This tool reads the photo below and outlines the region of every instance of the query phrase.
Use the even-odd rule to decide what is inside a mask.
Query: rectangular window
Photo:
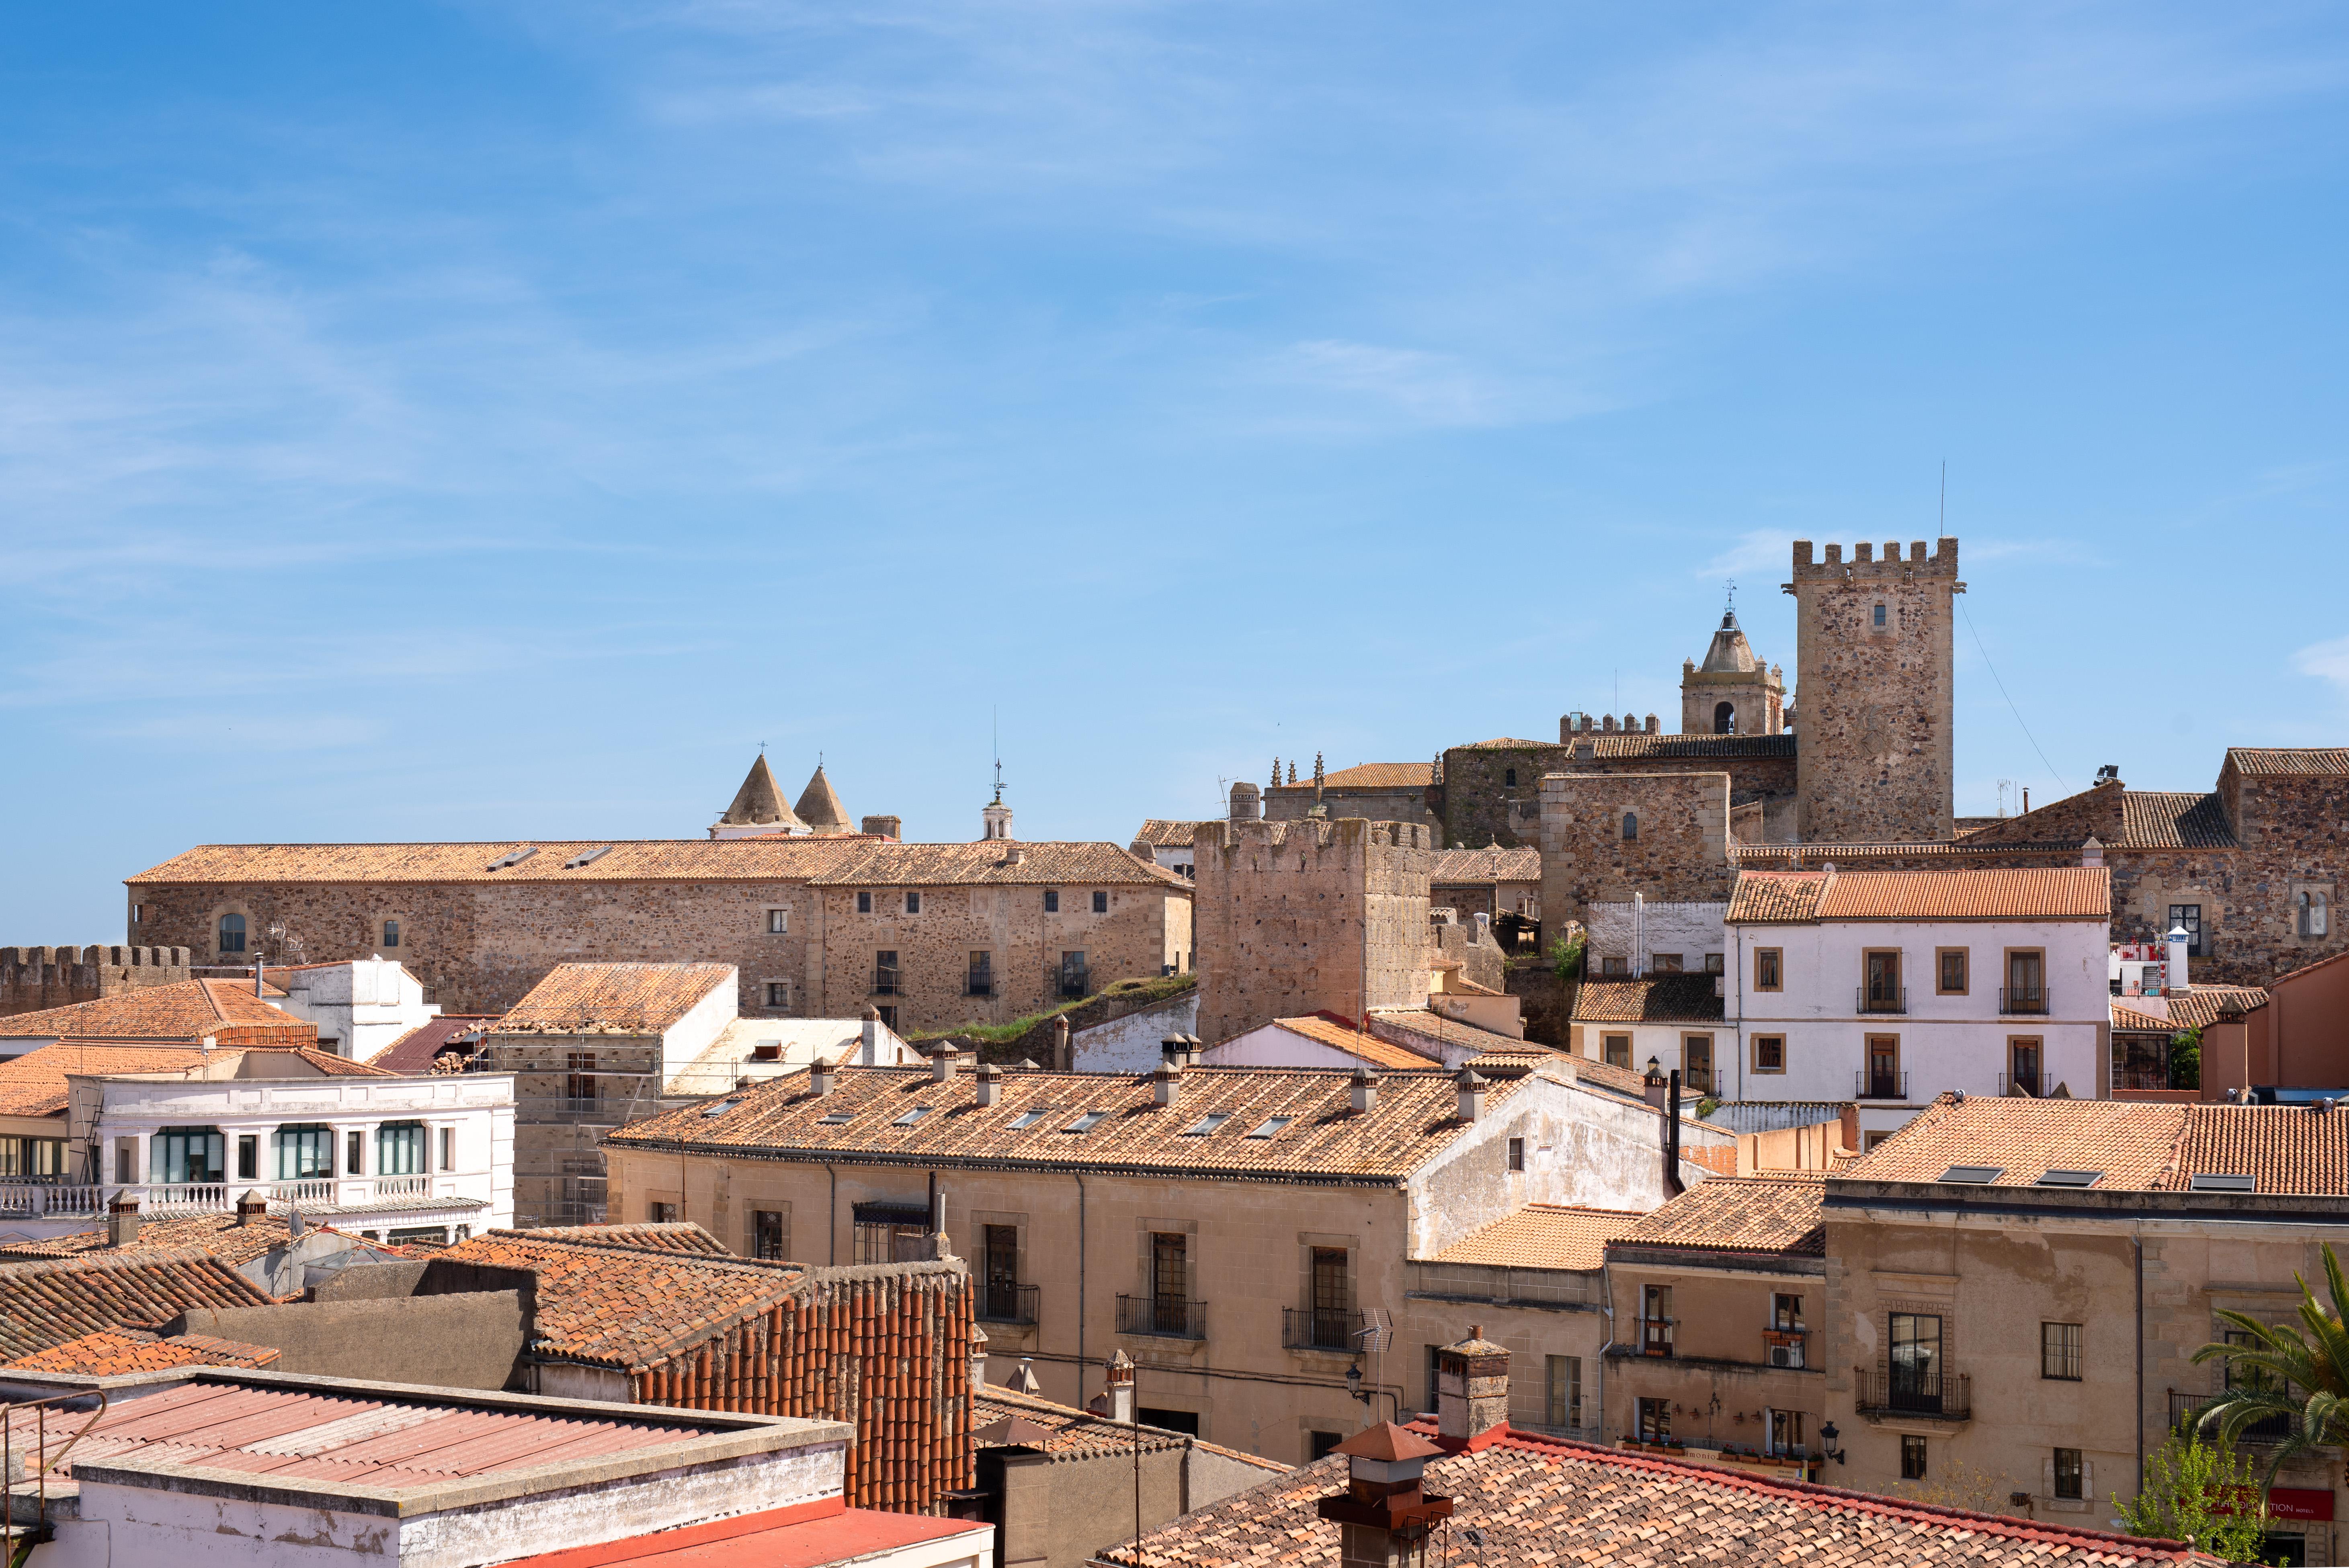
[[[150,1140],[150,1181],[174,1184],[206,1184],[222,1181],[223,1135],[214,1127],[173,1127],[159,1129]]]
[[[421,1122],[409,1121],[381,1124],[377,1130],[377,1173],[387,1176],[421,1174],[426,1172],[427,1139],[425,1127]]]
[[[880,1016],[880,1022],[888,1029],[894,1032],[896,1028],[898,1018],[898,1009],[895,1005],[878,1006],[876,1009]]]
[[[1104,891],[1094,891],[1092,895],[1092,913],[1103,914],[1109,912],[1109,893]]]
[[[574,1109],[583,1102],[597,1100],[600,1092],[594,1070],[597,1062],[593,1051],[573,1051],[566,1053],[565,1099],[573,1102]]]
[[[443,1171],[453,1171],[456,1167],[456,1129],[451,1126],[445,1126],[440,1129],[439,1143],[440,1147],[440,1169]]]
[[[1422,1409],[1431,1413],[1437,1411],[1439,1405],[1439,1364],[1441,1346],[1431,1344],[1424,1346],[1425,1398]]]
[[[895,995],[901,992],[901,978],[897,950],[875,950],[873,990],[875,995]]]
[[[789,928],[789,912],[787,908],[770,908],[767,912],[767,932],[771,934],[787,934]]]
[[[1868,951],[1864,956],[1864,979],[1859,1007],[1864,1012],[1905,1012],[1905,993],[1900,975],[1900,954],[1896,950]]]
[[[2190,959],[2208,956],[2203,939],[2200,905],[2197,903],[2168,905],[2168,921],[2163,934],[2165,938],[2168,930],[2183,927],[2189,935],[2188,954]]]
[[[1609,1034],[1602,1037],[1604,1061],[1610,1066],[1628,1068],[1631,1066],[1631,1037],[1627,1034]]]
[[[790,1005],[790,984],[786,981],[767,981],[765,985],[765,1006],[771,1009],[787,1009]]]
[[[1773,1409],[1768,1412],[1769,1451],[1777,1455],[1799,1455],[1806,1452],[1804,1416],[1801,1411]]]
[[[1899,1040],[1897,1037],[1869,1036],[1866,1044],[1866,1065],[1862,1086],[1864,1098],[1898,1099],[1905,1097],[1905,1082],[1899,1068]]]
[[[1773,1304],[1773,1327],[1780,1331],[1798,1331],[1803,1328],[1802,1296],[1798,1294],[1775,1293]]]
[[[333,1150],[331,1129],[318,1125],[291,1125],[278,1128],[274,1136],[276,1152],[276,1180],[285,1181],[321,1178],[332,1175]]]
[[[247,1134],[239,1136],[237,1142],[237,1179],[244,1181],[260,1180],[259,1135]]]
[[[1019,1320],[1018,1226],[1006,1224],[984,1225],[982,1235],[984,1301],[982,1317],[1009,1321]]]
[[[753,1210],[752,1214],[753,1257],[761,1260],[780,1261],[786,1257],[787,1237],[784,1213],[779,1211]]]
[[[2053,1471],[2053,1495],[2059,1500],[2078,1500],[2084,1498],[2082,1450],[2060,1448],[2054,1450]]]
[[[854,1223],[854,1247],[855,1263],[864,1264],[929,1261],[934,1252],[928,1222],[910,1218],[864,1218]]]
[[[1965,995],[1969,989],[1969,950],[1961,947],[1937,949],[1937,993],[1940,995]]]
[[[1507,1169],[1512,1171],[1523,1171],[1525,1168],[1524,1141],[1522,1138],[1512,1138],[1507,1140]]]
[[[993,993],[991,951],[972,950],[968,952],[968,994],[974,996],[990,996]]]
[[[1713,1037],[1709,1035],[1688,1035],[1683,1037],[1682,1063],[1684,1088],[1702,1096],[1711,1094],[1713,1088]]]
[[[1758,948],[1754,955],[1754,989],[1763,992],[1776,992],[1782,989],[1783,958],[1782,950],[1777,948]]]
[[[1546,1425],[1553,1428],[1578,1429],[1582,1426],[1581,1362],[1578,1357],[1547,1356],[1545,1359],[1546,1388]]]
[[[1058,913],[1060,909],[1060,895],[1058,890],[1048,889],[1043,892],[1043,909],[1046,913]]]
[[[1189,1332],[1187,1235],[1183,1233],[1154,1233],[1152,1237],[1151,1285],[1153,1317],[1156,1333],[1181,1336]]]
[[[1600,961],[1601,977],[1626,977],[1629,974],[1628,961],[1625,957],[1615,955],[1603,955]]]
[[[2008,1043],[2010,1057],[2010,1082],[2013,1088],[2026,1096],[2040,1098],[2047,1088],[2044,1074],[2043,1043],[2036,1037],[2011,1037]]]
[[[1352,1348],[1348,1249],[1342,1248],[1314,1247],[1310,1253],[1311,1344],[1318,1347],[1337,1349]]]
[[[2047,1011],[2047,994],[2044,984],[2044,955],[2043,951],[2035,950],[2011,950],[2006,956],[2007,982],[2002,1006],[2002,1012],[2036,1014]]]
[[[2044,1379],[2077,1380],[2082,1379],[2082,1349],[2084,1325],[2070,1323],[2042,1322],[2042,1376]]]
[[[1673,1354],[1675,1323],[1671,1315],[1672,1291],[1671,1286],[1651,1284],[1642,1286],[1640,1348],[1642,1355],[1668,1357]]]
[[[1089,973],[1085,951],[1080,950],[1065,950],[1061,953],[1059,977],[1060,995],[1064,997],[1082,997],[1089,995]]]
[[[1721,953],[1706,953],[1704,956],[1703,972],[1708,975],[1719,975],[1725,974],[1725,954]]]
[[[1927,1439],[1917,1435],[1902,1435],[1900,1441],[1900,1475],[1902,1480],[1921,1480],[1927,1478]]]
[[[1651,1444],[1662,1444],[1669,1441],[1671,1434],[1671,1400],[1661,1398],[1641,1398],[1638,1400],[1637,1416],[1637,1441]]]
[[[365,1134],[361,1131],[354,1130],[347,1132],[346,1138],[346,1161],[345,1174],[354,1176],[364,1174]]]
[[[872,913],[872,895],[870,890],[861,890],[856,894],[856,912],[861,914]]]
[[[676,1222],[678,1213],[678,1205],[672,1202],[654,1201],[648,1203],[647,1215],[649,1222],[655,1223],[672,1223]]]
[[[1785,1037],[1775,1035],[1757,1035],[1753,1037],[1753,1071],[1758,1074],[1779,1074],[1785,1070]]]
[[[916,890],[908,890],[905,894],[905,913],[910,915],[919,913],[921,910],[921,893]]]
[[[1889,1315],[1889,1406],[1894,1409],[1936,1414],[1940,1411],[1942,1396],[1941,1320],[1940,1316],[1894,1313]]]
[[[397,919],[386,919],[382,924],[382,946],[388,948],[397,948],[400,943],[400,924]]]
[[[1314,1463],[1329,1456],[1343,1439],[1341,1433],[1311,1429],[1308,1434],[1307,1463]]]

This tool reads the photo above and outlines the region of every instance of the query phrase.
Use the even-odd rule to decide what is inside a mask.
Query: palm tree
[[[2217,1429],[2231,1443],[2254,1425],[2273,1422],[2285,1433],[2269,1465],[2266,1484],[2271,1486],[2284,1462],[2321,1448],[2349,1446],[2349,1286],[2331,1243],[2321,1246],[2331,1305],[2319,1302],[2303,1277],[2295,1276],[2303,1295],[2298,1310],[2302,1326],[2263,1324],[2238,1311],[2220,1309],[2216,1315],[2240,1335],[2240,1342],[2207,1344],[2193,1354],[2196,1364],[2222,1359],[2229,1366],[2230,1387],[2199,1415],[2199,1426]]]

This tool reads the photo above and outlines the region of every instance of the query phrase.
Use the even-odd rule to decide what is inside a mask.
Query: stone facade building
[[[1371,763],[1327,773],[1317,755],[1311,779],[1299,782],[1292,762],[1287,784],[1278,782],[1279,763],[1275,763],[1276,783],[1262,795],[1264,817],[1271,820],[1297,820],[1316,813],[1328,817],[1413,823],[1441,834],[1442,818],[1430,803],[1437,772],[1435,763]]]
[[[1727,611],[1701,665],[1693,660],[1683,663],[1682,735],[1768,736],[1782,732],[1785,696],[1781,670],[1764,665],[1756,658],[1733,611]]]
[[[731,839],[616,841],[201,846],[127,881],[133,929],[165,934],[208,964],[225,954],[228,937],[281,923],[317,959],[382,953],[427,982],[445,1012],[502,1013],[561,962],[714,962],[736,966],[744,1015],[860,1016],[869,1000],[895,1012],[891,1026],[904,1029],[1015,1018],[1062,995],[1062,954],[1080,953],[1085,983],[1161,974],[1189,951],[1190,884],[1112,844],[1002,841],[915,846],[866,836],[760,836]]]
[[[0,1017],[105,999],[143,987],[184,982],[190,978],[190,954],[185,947],[69,945],[66,946],[0,947]]]
[[[1723,772],[1552,774],[1541,782],[1542,907],[1551,919],[1582,919],[1591,903],[1628,902],[1636,893],[1664,903],[1725,903],[1734,876],[1729,854],[1730,776]]]

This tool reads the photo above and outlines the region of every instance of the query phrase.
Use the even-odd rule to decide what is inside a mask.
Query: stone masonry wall
[[[1714,773],[1554,774],[1542,780],[1541,814],[1542,906],[1546,923],[1584,919],[1592,902],[1628,902],[1634,892],[1666,902],[1726,903],[1732,879],[1728,852],[1729,774]],[[1626,840],[1621,832],[1626,813],[1637,814],[1637,837]]]
[[[66,946],[0,947],[0,1017],[102,999],[144,986],[173,983],[190,979],[190,953],[186,947],[70,945]]]
[[[1728,774],[1733,802],[1792,800],[1797,787],[1797,761],[1794,757],[1681,758],[1648,757],[1616,759],[1577,756],[1574,746],[1529,744],[1521,748],[1457,748],[1444,753],[1444,843],[1478,849],[1496,841],[1505,848],[1535,845],[1540,841],[1540,780],[1550,773]],[[1506,781],[1514,769],[1516,783]]]
[[[1337,820],[1204,824],[1194,841],[1201,998],[1197,1034],[1214,1044],[1269,1020],[1326,1009],[1353,1018],[1369,1007],[1422,1006],[1429,981],[1428,878],[1434,861],[1432,831],[1423,825]]]
[[[1958,541],[1944,537],[1929,559],[1922,541],[1911,543],[1905,562],[1892,542],[1877,561],[1868,543],[1857,543],[1847,563],[1837,544],[1826,545],[1824,561],[1814,562],[1810,541],[1795,542],[1790,591],[1797,599],[1799,827],[1804,842],[1878,842],[1946,840],[1952,831],[1952,596],[1958,588]],[[1878,606],[1886,613],[1882,627],[1874,623]]]
[[[1320,803],[1328,807],[1325,816],[1333,820],[1355,818],[1376,821],[1399,821],[1425,825],[1433,830],[1440,826],[1440,816],[1429,807],[1426,789],[1418,787],[1380,788],[1327,787]],[[1265,819],[1278,820],[1303,820],[1317,802],[1309,784],[1267,790],[1262,798]]]

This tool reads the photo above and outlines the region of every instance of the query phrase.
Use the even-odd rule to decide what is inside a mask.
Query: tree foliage
[[[2269,1518],[2261,1489],[2251,1460],[2224,1441],[2206,1441],[2199,1429],[2173,1434],[2147,1462],[2145,1486],[2135,1499],[2124,1501],[2116,1493],[2112,1499],[2129,1534],[2174,1540],[2190,1540],[2202,1551],[2230,1562],[2262,1562],[2260,1553]]]
[[[1585,949],[1585,937],[1578,932],[1570,938],[1562,936],[1552,943],[1550,954],[1555,972],[1561,981],[1573,982],[1580,979]]]
[[[2200,1088],[2200,1061],[2201,1030],[2199,1026],[2174,1034],[2169,1045],[2168,1078],[2170,1088]]]
[[[2282,1429],[2265,1478],[2270,1486],[2281,1467],[2294,1458],[2349,1443],[2349,1331],[2343,1324],[2349,1289],[2332,1243],[2320,1246],[2331,1305],[2319,1301],[2302,1276],[2294,1276],[2302,1293],[2297,1314],[2301,1326],[2266,1324],[2236,1310],[2220,1309],[2215,1315],[2244,1336],[2241,1343],[2208,1343],[2194,1353],[2197,1364],[2223,1359],[2229,1366],[2230,1387],[2201,1413],[2198,1425],[2233,1444],[2253,1425],[2270,1421]]]

